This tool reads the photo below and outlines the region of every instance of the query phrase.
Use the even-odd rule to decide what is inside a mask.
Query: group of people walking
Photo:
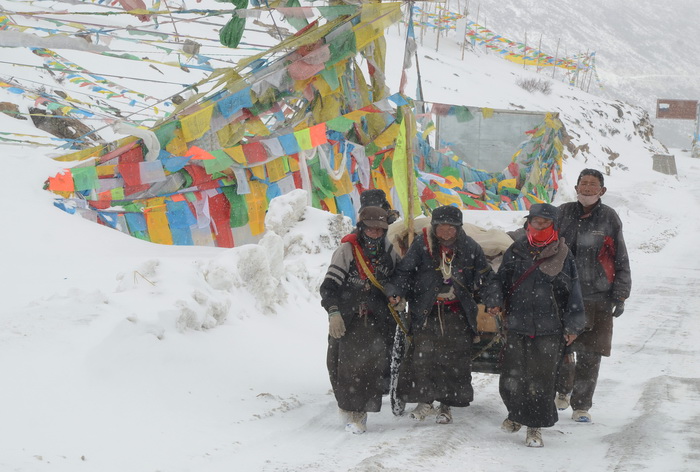
[[[505,334],[498,389],[508,413],[500,428],[513,434],[526,425],[526,445],[543,447],[541,429],[557,423],[558,409],[573,408],[574,421],[591,422],[590,412],[602,356],[610,356],[613,319],[621,314],[631,286],[629,263],[618,214],[599,200],[606,190],[601,172],[586,168],[579,176],[576,187],[578,201],[557,207],[547,204],[532,204],[523,229],[505,253],[497,273],[493,271],[480,246],[463,231],[462,210],[452,206],[437,207],[432,213],[430,225],[418,234],[402,258],[386,237],[389,225],[395,216],[381,190],[365,190],[355,231],[345,237],[333,255],[320,289],[322,304],[329,316],[327,366],[335,398],[345,418],[346,430],[358,434],[366,431],[367,412],[378,412],[389,383],[389,365],[397,322],[396,310],[408,306],[408,346],[399,370],[395,396],[405,403],[417,403],[409,416],[419,421],[433,416],[438,424],[452,424],[452,407],[466,407],[473,401],[471,361],[473,340],[477,335],[477,303],[483,304],[490,316],[502,317]]]

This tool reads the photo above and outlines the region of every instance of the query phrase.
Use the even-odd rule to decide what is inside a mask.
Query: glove
[[[614,305],[613,308],[612,315],[616,318],[620,316],[624,311],[625,305],[625,301],[623,300],[617,300]]]
[[[405,312],[407,307],[407,304],[405,299],[401,298],[399,302],[393,306],[396,311],[399,312]]]
[[[341,338],[345,333],[346,329],[344,321],[339,311],[336,310],[329,312],[329,335],[334,338],[337,339]]]

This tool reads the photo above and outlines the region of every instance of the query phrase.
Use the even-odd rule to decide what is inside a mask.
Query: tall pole
[[[555,55],[554,59],[554,63],[553,70],[552,79],[554,78],[557,66],[556,65],[558,58],[558,52],[560,40],[560,38],[558,38]]]
[[[695,158],[700,158],[700,100],[698,100],[696,110],[695,132],[694,133],[692,145],[691,156]]]

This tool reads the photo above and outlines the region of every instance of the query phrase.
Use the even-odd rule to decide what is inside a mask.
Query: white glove
[[[334,311],[329,314],[329,332],[330,336],[336,339],[341,338],[345,334],[346,330],[345,324],[340,312]]]

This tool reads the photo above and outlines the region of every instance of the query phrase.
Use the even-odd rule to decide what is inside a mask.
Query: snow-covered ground
[[[576,176],[583,167],[609,168],[605,202],[619,210],[632,262],[633,290],[624,314],[616,322],[612,357],[603,362],[590,425],[572,422],[569,410],[560,413],[560,422],[544,432],[544,449],[525,448],[524,433],[509,436],[498,429],[506,413],[499,396],[496,375],[475,374],[475,400],[469,408],[455,409],[455,423],[447,426],[392,416],[387,400],[382,412],[369,415],[368,432],[358,437],[344,432],[325,369],[327,318],[319,303],[318,286],[340,237],[351,228],[343,218],[305,207],[298,192],[280,198],[267,215],[271,231],[260,244],[228,249],[159,246],[141,241],[55,209],[51,194],[42,190],[44,180],[65,166],[48,158],[56,149],[1,144],[3,168],[0,297],[0,470],[69,472],[310,471],[497,471],[656,470],[693,471],[700,470],[700,435],[695,428],[700,420],[700,321],[695,308],[700,302],[700,261],[693,252],[699,229],[700,161],[673,149],[679,177],[652,172],[651,154],[661,146],[639,136],[640,111],[622,104],[607,102],[555,82],[552,95],[530,94],[513,84],[532,73],[494,58],[468,54],[464,61],[450,62],[446,54],[421,49],[419,55],[433,57],[430,67],[421,62],[428,100],[503,109],[514,103],[530,109],[559,111],[577,145],[590,145],[564,162],[564,176],[556,203],[573,200]],[[464,219],[481,226],[513,229],[521,225],[523,213],[470,211]],[[389,84],[395,91],[400,54],[389,57]],[[3,114],[0,122],[6,131],[30,132]],[[606,148],[620,155],[611,165]],[[389,38],[390,47],[400,47],[401,39]]]

